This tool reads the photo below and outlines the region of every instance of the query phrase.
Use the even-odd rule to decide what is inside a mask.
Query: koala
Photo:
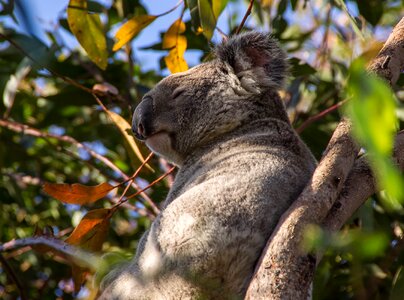
[[[266,243],[281,216],[302,191],[315,169],[316,161],[308,148],[293,130],[278,91],[282,87],[287,69],[286,56],[277,43],[268,33],[249,32],[234,36],[223,42],[214,49],[215,59],[192,68],[187,71],[168,76],[147,93],[135,110],[132,124],[135,136],[146,143],[151,150],[179,167],[178,172],[160,213],[140,241],[134,258],[127,266],[122,266],[106,275],[101,285],[101,299],[243,299],[257,262]]]

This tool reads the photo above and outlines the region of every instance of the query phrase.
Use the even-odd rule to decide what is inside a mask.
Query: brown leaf
[[[108,230],[109,224],[109,220],[111,216],[110,209],[101,208],[89,211],[82,219],[78,225],[74,230],[70,236],[66,240],[66,242],[72,245],[78,245],[85,249],[93,251],[99,251],[101,248],[106,236]]]
[[[115,187],[107,183],[103,183],[96,186],[87,186],[80,184],[65,184],[45,183],[43,187],[43,191],[55,198],[65,203],[83,205],[92,203],[107,195]]]
[[[72,277],[74,285],[74,292],[77,293],[80,291],[81,287],[84,283],[85,282],[88,271],[88,269],[80,267],[76,265],[72,265]]]
[[[109,226],[109,221],[111,216],[110,211],[112,210],[103,208],[89,211],[82,219],[79,224],[72,233],[66,240],[67,243],[86,249],[93,251],[100,251],[107,234]],[[85,280],[88,269],[73,265],[72,268],[72,275],[76,293],[80,290],[81,286]]]

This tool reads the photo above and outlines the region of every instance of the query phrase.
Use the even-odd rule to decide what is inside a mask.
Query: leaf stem
[[[311,124],[315,122],[320,119],[321,119],[325,116],[341,107],[347,100],[343,100],[330,107],[311,117],[304,121],[296,130],[296,132],[300,134],[302,132]]]
[[[247,10],[241,22],[236,31],[236,34],[239,34],[242,28],[243,28],[246,21],[248,17],[251,13],[254,2],[254,0],[250,0],[250,2]]]
[[[167,11],[160,14],[156,15],[156,17],[160,17],[168,14],[177,9],[184,1],[182,0],[180,0],[175,6]]]
[[[25,289],[21,282],[12,268],[4,257],[0,253],[0,262],[3,266],[3,268],[11,280],[11,281],[15,283],[19,292],[20,296],[22,300],[28,300],[25,290]]]

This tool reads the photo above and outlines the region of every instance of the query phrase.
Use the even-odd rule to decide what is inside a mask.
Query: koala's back
[[[180,170],[173,187],[165,203],[165,208],[153,224],[137,254],[136,268],[140,274],[156,278],[153,285],[145,289],[137,287],[129,299],[198,299],[228,299],[243,296],[257,261],[265,244],[281,215],[297,197],[309,179],[315,167],[315,161],[310,152],[293,131],[288,123],[274,119],[258,120],[229,136],[225,141],[208,145],[195,154]]]

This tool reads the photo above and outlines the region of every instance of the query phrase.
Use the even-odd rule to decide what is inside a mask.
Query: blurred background
[[[122,182],[133,174],[149,151],[128,134],[132,111],[145,93],[164,77],[175,71],[169,64],[168,53],[185,46],[183,56],[185,63],[171,62],[178,69],[191,67],[211,58],[210,49],[227,36],[235,33],[247,11],[250,1],[234,0],[203,1],[73,0],[0,0],[0,92],[3,97],[0,105],[0,243],[46,233],[65,241],[89,210],[112,207],[121,197],[123,188],[115,189],[101,200],[92,204],[80,205],[63,203],[42,191],[44,182],[95,185],[106,182],[115,185]],[[243,29],[271,32],[288,52],[291,69],[287,87],[281,92],[292,123],[316,156],[320,158],[341,115],[339,109],[346,96],[345,89],[351,63],[359,57],[369,62],[378,52],[394,26],[403,15],[404,1],[392,0],[347,1],[303,0],[256,0]],[[387,209],[381,193],[369,199],[341,231],[332,235],[320,231],[310,232],[308,240],[309,246],[327,250],[317,272],[314,287],[314,299],[404,299],[403,252],[404,211],[401,207],[393,210]],[[98,279],[87,273],[85,282],[71,276],[71,266],[65,258],[43,249],[33,249],[28,246],[12,251],[0,255],[0,299],[86,299],[94,296]],[[108,227],[102,229],[108,233],[96,247],[81,245],[89,250],[116,254],[115,261],[129,258],[133,255],[140,237],[154,218],[173,180],[173,172],[140,195],[130,200],[114,214]],[[163,160],[153,156],[147,168],[143,168],[133,183],[130,194],[147,186],[172,167]],[[179,18],[185,23],[185,29],[176,31],[183,38],[173,48],[164,46],[167,32]],[[394,89],[396,106],[397,124],[402,125],[404,118],[402,85],[404,80],[402,75]],[[131,25],[132,33],[122,27],[128,20],[139,20],[145,16],[157,16],[150,24]],[[68,13],[68,8],[85,4],[83,21]],[[115,50],[120,32],[129,42]],[[78,286],[74,287],[73,280],[83,283],[83,287]],[[96,92],[99,102],[91,94]]]

